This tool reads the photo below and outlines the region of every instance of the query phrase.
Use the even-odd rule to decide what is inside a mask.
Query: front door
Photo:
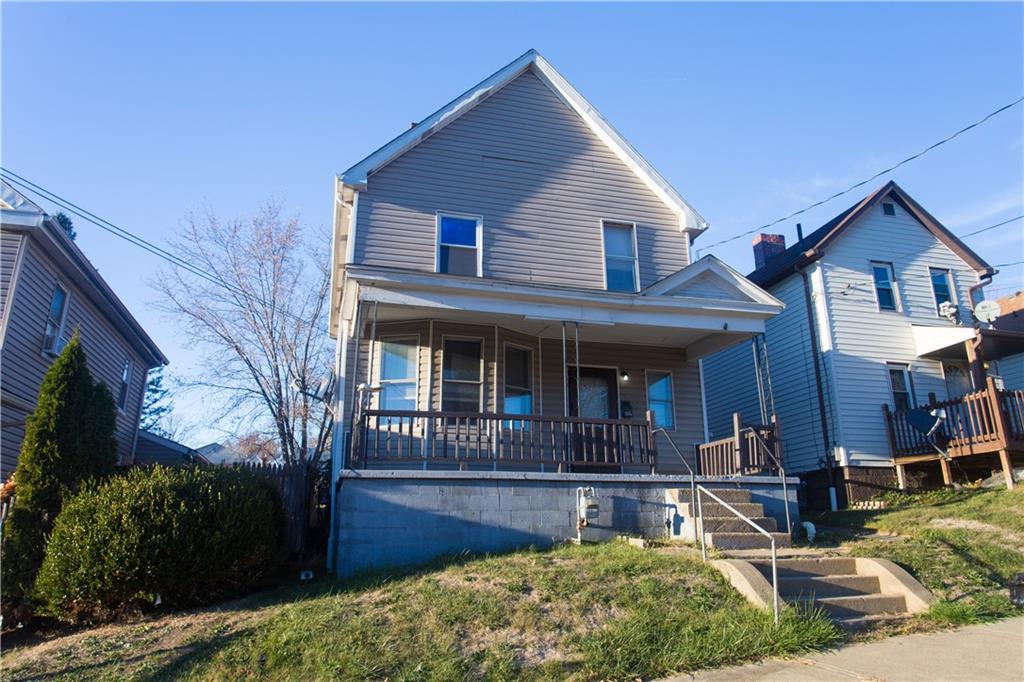
[[[972,391],[971,381],[966,366],[956,363],[943,362],[943,369],[948,397],[950,400],[959,398]]]
[[[576,425],[573,437],[573,461],[580,463],[604,464],[608,459],[617,460],[617,453],[612,453],[614,438],[612,426],[601,422],[619,418],[619,408],[617,377],[615,368],[579,367],[579,380],[577,392],[576,366],[568,366],[567,371],[569,378],[569,394],[570,416],[596,420],[592,423],[586,422]],[[578,463],[573,469],[583,470]]]

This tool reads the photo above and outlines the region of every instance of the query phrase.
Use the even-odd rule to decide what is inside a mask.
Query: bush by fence
[[[239,470],[191,467],[174,468],[156,467],[132,470],[68,500],[57,519],[34,590],[44,613],[66,621],[103,620],[121,612],[159,603],[171,608],[205,603],[241,591],[256,583],[278,563],[282,509],[272,488],[265,480]]]

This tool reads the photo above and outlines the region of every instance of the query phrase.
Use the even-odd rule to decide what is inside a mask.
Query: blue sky
[[[6,4],[2,5],[2,165],[159,244],[190,210],[208,206],[224,218],[246,214],[271,195],[280,198],[311,227],[330,224],[332,176],[532,46],[541,51],[712,224],[696,248],[776,219],[871,175],[1024,94],[1024,15],[1021,4],[442,4],[159,4]],[[961,234],[1024,213],[1024,108],[1020,105],[891,175],[948,227]],[[156,294],[145,283],[161,261],[79,220],[77,241],[171,359],[171,371],[188,375],[196,356],[173,322],[151,307]],[[968,240],[992,264],[1024,260],[1024,228],[1019,221]],[[816,227],[866,193],[867,188],[801,216],[805,229]],[[748,237],[713,251],[744,272],[752,266]],[[1008,289],[1024,285],[1024,269],[1004,268],[995,285]],[[201,412],[194,397],[181,396],[176,408],[198,424]],[[193,445],[223,435],[202,427],[192,434]],[[779,226],[792,242],[795,220]]]

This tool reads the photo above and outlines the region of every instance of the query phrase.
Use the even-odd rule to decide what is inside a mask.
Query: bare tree
[[[200,373],[192,383],[219,407],[209,413],[215,423],[234,418],[237,427],[275,432],[284,461],[317,463],[328,446],[330,421],[327,404],[308,395],[331,374],[331,354],[325,319],[330,281],[329,238],[323,234],[310,248],[304,243],[298,219],[282,219],[280,204],[270,201],[253,218],[223,222],[211,214],[189,216],[171,245],[175,252],[203,275],[179,267],[159,271],[154,285],[162,297],[162,307],[184,321],[183,333],[203,352]]]

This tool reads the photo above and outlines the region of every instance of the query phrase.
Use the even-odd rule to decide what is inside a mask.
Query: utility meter
[[[577,542],[579,542],[589,539],[584,537],[584,530],[593,523],[597,521],[599,513],[599,504],[594,489],[589,487],[579,487],[576,492],[577,510],[577,529],[578,533]]]

